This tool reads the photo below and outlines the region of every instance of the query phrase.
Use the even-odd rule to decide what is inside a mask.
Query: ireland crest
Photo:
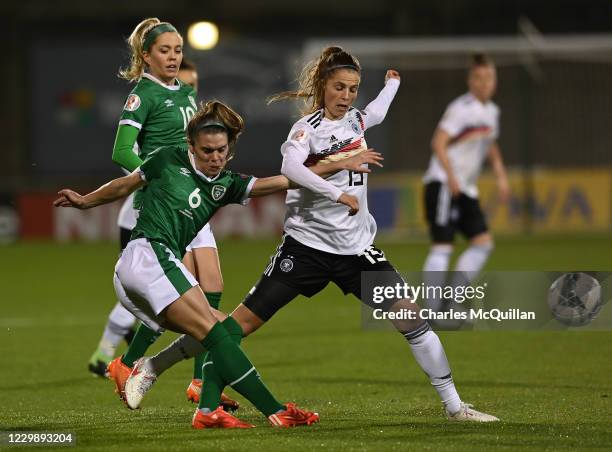
[[[213,200],[218,201],[223,197],[226,191],[226,187],[221,185],[214,185],[212,188],[211,193]]]

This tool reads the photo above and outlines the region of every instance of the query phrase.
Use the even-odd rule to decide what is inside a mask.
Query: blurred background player
[[[128,346],[134,336],[137,319],[118,302],[117,302],[109,316],[97,348],[90,358],[87,369],[95,375],[102,377],[107,376],[107,366],[115,356],[116,350],[123,339]],[[118,215],[117,224],[119,228],[120,250],[123,250],[129,241],[132,230],[136,224],[137,212],[133,205],[134,194],[130,194],[124,201]],[[191,86],[197,94],[198,80],[197,68],[194,63],[189,60],[183,58],[180,64],[178,75],[178,79]],[[210,277],[204,280],[213,284],[219,281],[221,288],[215,288],[214,292],[222,292],[222,278],[219,270],[219,278]],[[139,156],[138,143],[135,143],[132,151]],[[185,259],[194,260],[191,254],[186,254]],[[129,174],[127,170],[123,168],[124,173]],[[199,248],[198,250],[205,250],[208,248]],[[202,285],[206,290],[206,282]],[[190,268],[195,268],[192,262]]]
[[[197,108],[196,99],[197,72],[193,64],[186,65],[182,75],[186,80],[178,78],[183,58],[183,39],[173,26],[156,18],[148,18],[138,24],[128,39],[128,43],[131,50],[131,63],[128,69],[120,71],[120,77],[137,84],[128,97],[121,116],[113,151],[113,160],[129,172],[140,166],[150,152],[161,146],[177,144],[187,147],[184,130]],[[185,264],[201,283],[212,306],[218,308],[223,290],[223,284],[215,240],[209,225],[205,225],[194,240],[185,259]],[[135,360],[142,356],[147,349],[157,338],[158,334],[141,324],[135,333],[125,354],[111,362],[106,369],[120,390],[122,376],[127,377]],[[100,346],[90,361],[90,366],[97,370],[101,367],[98,361],[104,362],[114,355],[114,348],[133,326],[134,319],[119,307],[113,310],[113,326],[105,329],[111,338],[102,338]],[[139,199],[142,195],[140,191],[134,194],[131,213],[129,199],[124,206],[120,226],[126,229],[133,227],[139,205]],[[193,387],[201,380],[201,371],[204,355],[195,357],[193,380],[188,387],[188,398],[192,399]],[[128,233],[123,231],[123,240],[129,240]],[[236,409],[235,402],[229,401],[230,405]],[[133,153],[136,145],[138,154]]]
[[[509,195],[509,183],[497,139],[499,135],[499,108],[491,99],[495,92],[497,83],[496,69],[492,60],[484,54],[476,54],[471,57],[467,80],[469,91],[451,102],[448,106],[434,133],[431,143],[433,154],[423,180],[425,184],[425,212],[432,244],[423,268],[425,282],[429,285],[441,286],[445,284],[456,231],[460,232],[469,242],[469,246],[458,258],[453,279],[450,283],[454,285],[467,284],[476,277],[485,264],[493,248],[493,240],[479,202],[477,182],[484,160],[489,159],[495,176],[499,192],[499,201],[507,202]],[[429,300],[431,309],[440,310],[442,300]]]
[[[139,215],[130,240],[115,266],[114,283],[116,293],[121,303],[153,331],[161,335],[165,328],[188,334],[211,353],[223,382],[230,385],[254,404],[276,428],[318,423],[319,414],[301,410],[291,403],[283,405],[267,389],[253,365],[239,347],[240,335],[235,339],[236,322],[211,307],[193,275],[178,258],[219,208],[230,203],[243,204],[247,198],[267,195],[288,189],[289,181],[284,175],[259,179],[225,170],[226,163],[234,155],[233,147],[244,127],[243,119],[230,108],[218,101],[206,103],[188,125],[189,148],[177,144],[159,147],[130,175],[110,181],[84,197],[69,189],[61,190],[54,206],[88,209],[117,200],[143,187],[148,187],[141,194]],[[254,426],[241,421],[215,406],[215,410],[206,412],[196,409],[192,421],[193,428],[249,428]]]
[[[302,99],[306,102],[305,116],[295,123],[281,149],[283,160],[281,173],[303,188],[288,191],[286,199],[287,210],[282,241],[260,279],[231,315],[240,326],[245,337],[258,330],[277,312],[299,295],[313,297],[333,281],[345,294],[352,294],[370,307],[418,311],[418,307],[408,299],[391,300],[383,306],[374,304],[367,294],[362,294],[362,272],[375,272],[376,285],[391,286],[405,283],[383,252],[374,246],[377,227],[367,205],[367,173],[341,171],[324,180],[307,168],[317,163],[341,159],[342,155],[365,147],[365,131],[383,121],[399,87],[400,77],[398,71],[388,70],[385,76],[385,86],[376,98],[361,111],[353,107],[361,80],[361,68],[357,59],[339,47],[332,46],[324,49],[320,56],[306,65],[300,77],[298,90],[281,93],[271,99]],[[420,316],[416,315],[413,319],[393,322],[398,331],[404,336],[416,360],[440,396],[449,419],[460,421],[493,422],[498,418],[472,409],[471,405],[462,402],[456,390],[444,349],[437,335]],[[137,365],[126,387],[127,403],[135,408],[158,375],[183,357],[177,350],[164,352]],[[201,403],[218,404],[223,385],[216,373],[214,361],[206,361]],[[170,348],[178,348],[174,343]]]

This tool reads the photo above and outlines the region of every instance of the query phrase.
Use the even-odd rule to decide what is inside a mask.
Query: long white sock
[[[484,266],[488,258],[494,247],[492,242],[484,244],[469,246],[460,256],[455,266],[455,279],[459,279],[453,285],[469,283],[473,281]]]
[[[101,339],[97,348],[109,357],[113,357],[116,349],[125,336],[133,326],[136,320],[134,316],[119,303],[117,303],[110,314]]]
[[[112,326],[114,332],[123,336],[129,332],[136,322],[136,318],[122,305],[118,301],[115,306],[111,312],[107,324]]]
[[[429,378],[431,383],[438,393],[446,409],[449,413],[453,414],[459,411],[461,400],[454,385],[449,364],[442,345],[436,333],[432,331],[428,324],[425,323],[415,330],[404,334],[411,348],[413,354],[417,362],[425,373]]]
[[[453,248],[452,244],[435,244],[431,246],[430,251],[425,261],[423,271],[423,282],[428,287],[441,287],[445,284],[450,258]],[[429,298],[427,301],[427,307],[435,311],[439,311],[441,307],[442,301],[440,298]]]
[[[152,357],[151,358],[150,362],[155,372],[158,376],[175,364],[183,360],[192,358],[197,354],[206,351],[202,344],[189,335],[182,335],[164,349]]]

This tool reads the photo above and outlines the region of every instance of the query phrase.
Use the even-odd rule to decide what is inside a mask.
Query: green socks
[[[209,353],[206,353],[207,358],[201,370],[203,372],[204,380],[202,387],[198,409],[206,408],[212,412],[219,406],[221,394],[226,385],[216,370]],[[239,346],[242,338],[242,330],[239,324],[229,316],[221,323],[229,333],[231,340]]]
[[[136,360],[144,356],[147,350],[159,337],[161,333],[156,332],[141,323],[139,326],[133,339],[130,343],[128,348],[121,360],[126,365],[131,368]]]
[[[199,406],[203,408],[216,409],[219,401],[222,388],[219,388],[219,382],[224,385],[229,385],[245,397],[260,411],[267,417],[286,408],[278,402],[261,380],[253,365],[235,341],[235,336],[243,336],[240,327],[230,316],[223,323],[217,322],[202,342],[203,346],[209,350],[211,354],[215,370],[218,375],[217,386],[216,390],[219,395],[214,406]],[[213,366],[211,364],[206,366],[206,378],[208,378],[208,368]],[[204,403],[210,404],[210,400]]]
[[[194,364],[193,379],[202,380],[202,372],[203,366],[206,361],[208,357],[208,352],[204,352],[199,354],[194,357]],[[205,295],[211,307],[217,309],[219,308],[222,295],[222,292],[206,292]]]

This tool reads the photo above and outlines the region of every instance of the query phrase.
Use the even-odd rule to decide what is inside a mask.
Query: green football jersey
[[[197,109],[196,94],[193,88],[177,79],[175,86],[168,86],[146,72],[127,98],[120,120],[118,125],[130,125],[140,130],[137,140],[139,151],[139,157],[144,160],[151,151],[163,146],[186,145],[185,130],[189,121]]]
[[[141,174],[147,182],[147,188],[144,192],[139,216],[131,238],[144,238],[164,244],[178,257],[182,258],[188,245],[219,208],[232,203],[244,203],[256,178],[224,170],[214,178],[209,178],[195,169],[191,161],[189,151],[181,146],[172,146],[154,150],[140,167]]]

